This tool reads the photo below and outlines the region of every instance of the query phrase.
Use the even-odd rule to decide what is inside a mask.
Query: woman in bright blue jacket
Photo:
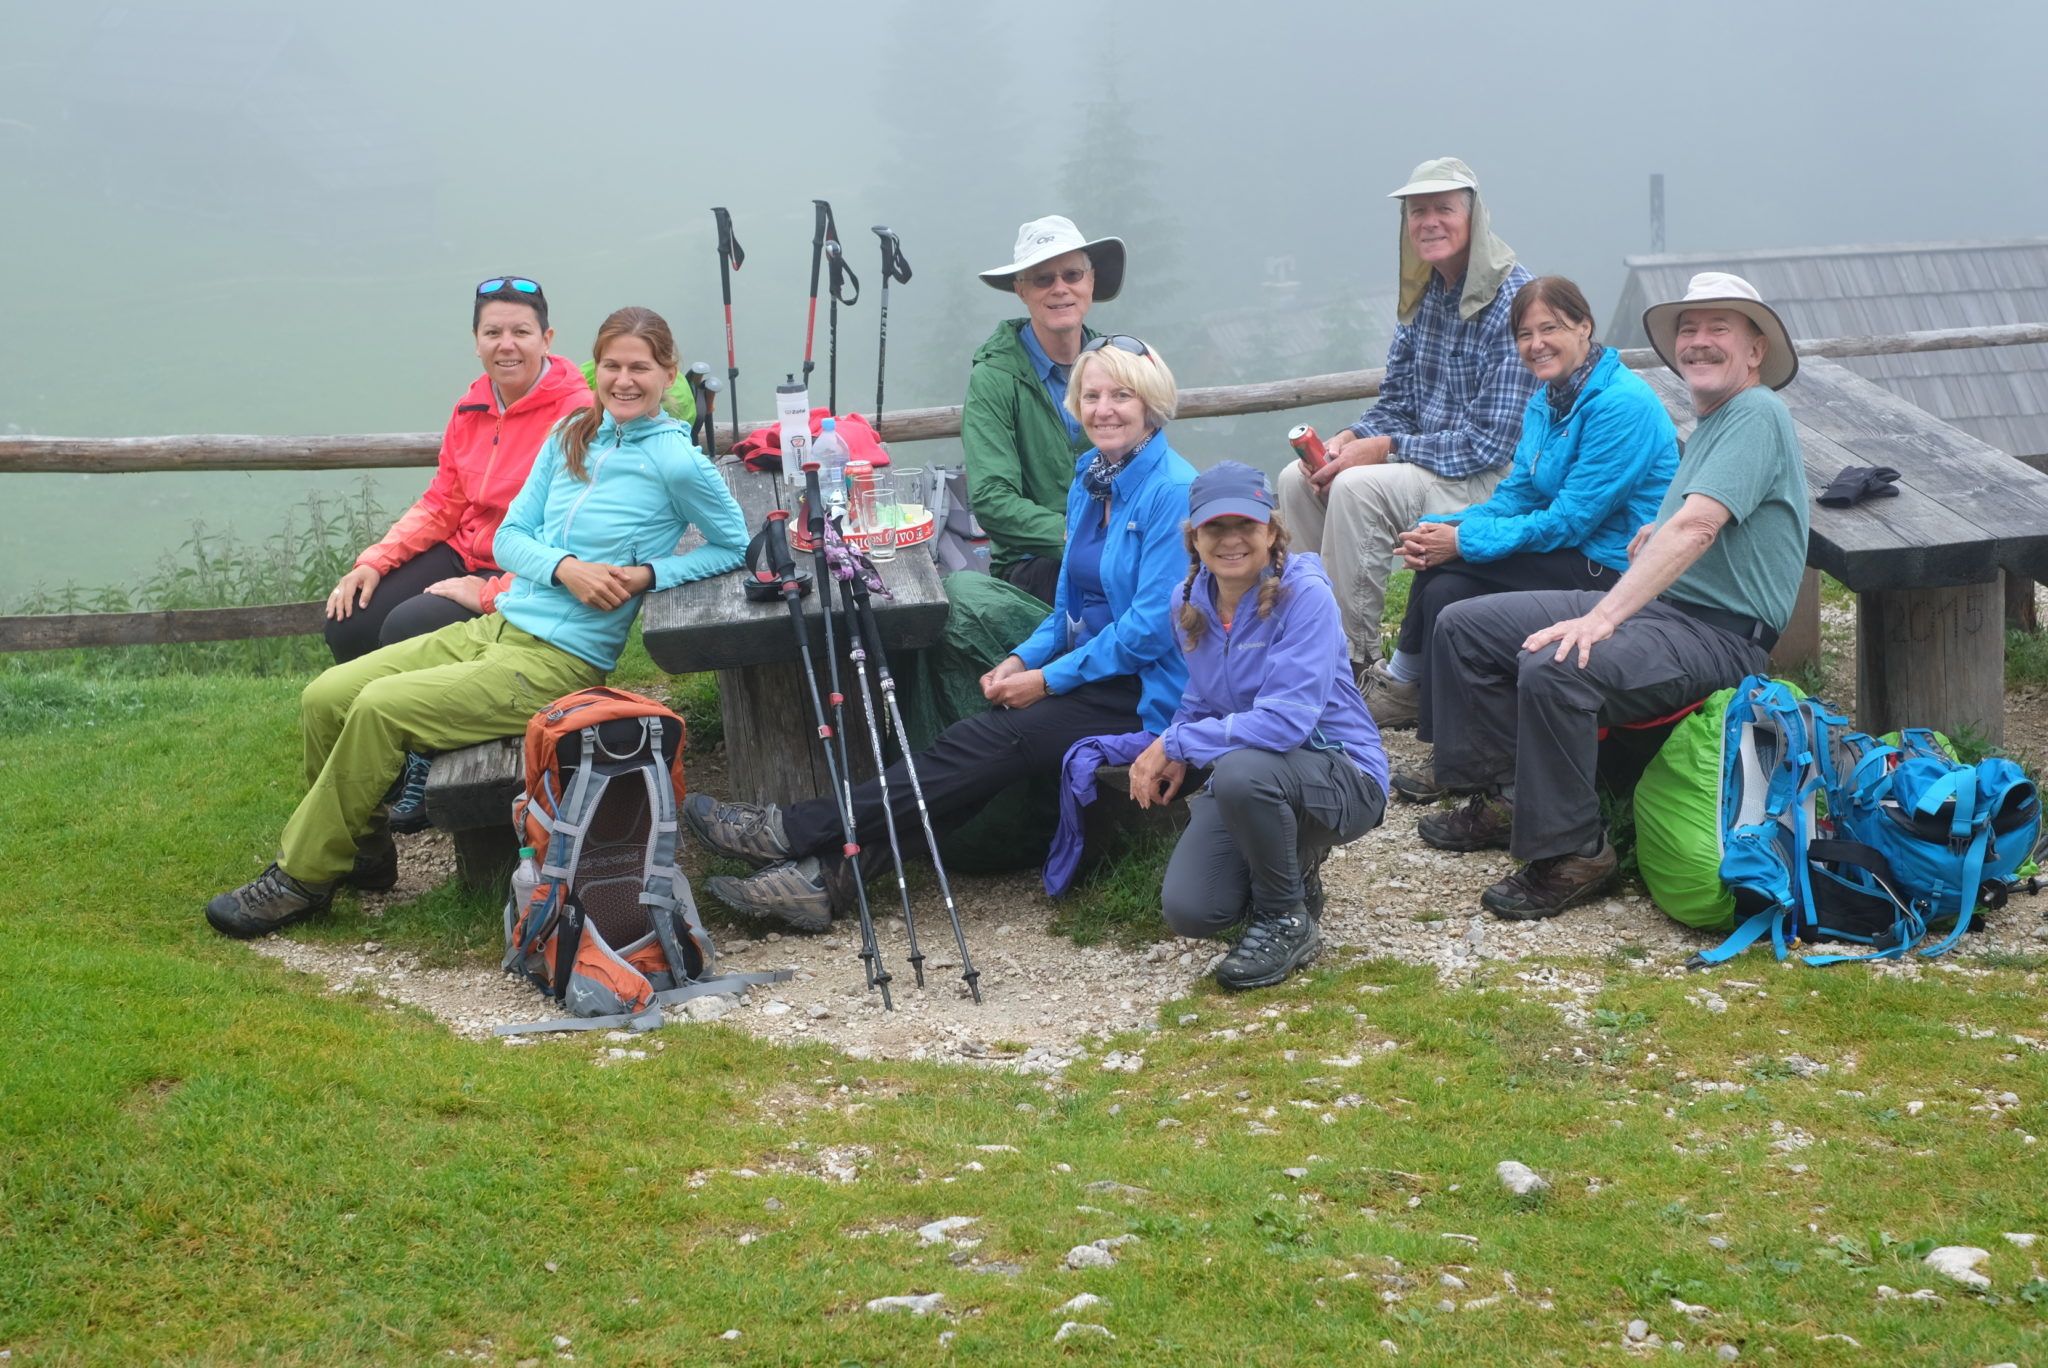
[[[1189,822],[1171,856],[1162,887],[1162,912],[1176,935],[1207,938],[1243,922],[1245,934],[1215,970],[1219,986],[1236,990],[1279,983],[1320,948],[1321,864],[1331,847],[1355,839],[1379,824],[1384,812],[1387,763],[1377,729],[1353,680],[1338,605],[1319,555],[1289,552],[1264,474],[1248,466],[1227,461],[1199,475],[1190,491],[1186,541],[1193,562],[1174,599],[1174,622],[1189,671],[1184,695],[1168,726],[1131,765],[1131,794],[1143,806],[1173,799],[1191,771],[1208,770],[1208,781],[1189,800]]]
[[[217,930],[240,939],[267,934],[325,910],[338,883],[374,892],[395,884],[398,860],[382,805],[408,749],[435,752],[522,733],[530,716],[557,698],[600,683],[616,663],[644,594],[739,567],[748,537],[741,512],[722,479],[660,404],[678,372],[675,344],[666,323],[650,310],[628,307],[607,317],[596,339],[596,405],[576,411],[551,433],[495,536],[495,559],[517,579],[497,596],[496,611],[373,651],[326,671],[303,691],[301,723],[309,790],[286,825],[276,862],[255,880],[209,901],[206,916]],[[681,555],[674,548],[691,525],[703,533],[703,544]]]
[[[1414,725],[1428,691],[1420,687],[1423,660],[1437,616],[1448,603],[1499,592],[1545,589],[1605,590],[1628,568],[1630,541],[1652,519],[1678,464],[1676,432],[1663,404],[1646,382],[1622,365],[1617,351],[1593,341],[1594,319],[1579,287],[1561,276],[1544,276],[1519,291],[1509,318],[1523,364],[1545,384],[1527,404],[1512,470],[1488,499],[1467,509],[1426,520],[1404,535],[1399,549],[1415,574],[1394,657],[1376,669],[1366,697],[1382,727]]]
[[[913,759],[934,822],[955,825],[1014,782],[1035,774],[1056,774],[1068,747],[1085,737],[1163,730],[1180,698],[1187,671],[1168,626],[1169,601],[1187,564],[1180,530],[1194,471],[1169,445],[1163,430],[1175,411],[1177,389],[1167,364],[1140,339],[1122,335],[1094,339],[1083,350],[1068,381],[1067,402],[1094,446],[1080,457],[1068,502],[1067,537],[1051,617],[980,681],[992,710],[954,724]],[[706,888],[737,911],[809,932],[827,928],[834,904],[852,905],[838,807],[830,794],[782,807],[720,801],[695,793],[684,803],[683,816],[697,837],[716,852],[763,867],[747,878],[714,877]],[[873,780],[852,790],[856,838],[863,847],[881,850],[886,834],[882,785]],[[887,791],[899,829],[918,824],[917,804],[900,761],[889,769]]]

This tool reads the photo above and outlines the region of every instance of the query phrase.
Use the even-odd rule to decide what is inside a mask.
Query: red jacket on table
[[[490,378],[480,375],[458,403],[445,430],[435,476],[420,499],[396,521],[384,537],[359,555],[355,563],[386,574],[436,544],[447,542],[472,573],[496,570],[492,544],[509,505],[519,492],[543,443],[560,418],[595,401],[577,365],[553,354],[534,388],[501,413]]]

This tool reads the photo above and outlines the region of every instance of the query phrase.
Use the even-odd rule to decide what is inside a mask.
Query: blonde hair
[[[1184,524],[1184,543],[1190,555],[1190,567],[1182,588],[1184,603],[1177,621],[1184,639],[1184,652],[1191,652],[1199,643],[1206,630],[1206,617],[1192,599],[1193,586],[1202,566],[1196,542],[1196,530],[1191,522]],[[1270,518],[1267,525],[1273,530],[1273,540],[1269,550],[1269,566],[1272,573],[1263,579],[1258,592],[1256,610],[1261,619],[1269,618],[1280,599],[1291,534],[1277,515]]]
[[[602,322],[593,347],[593,360],[601,362],[610,344],[623,337],[638,337],[646,342],[657,364],[673,372],[679,368],[677,349],[670,328],[660,315],[644,307],[630,306],[615,311]],[[595,402],[590,406],[576,410],[557,429],[566,468],[575,480],[586,483],[590,480],[584,464],[589,444],[602,426],[603,406]]]
[[[1147,424],[1156,430],[1162,428],[1174,417],[1177,410],[1177,390],[1173,375],[1163,358],[1148,346],[1149,355],[1140,356],[1110,344],[1083,352],[1070,372],[1065,406],[1078,421],[1082,418],[1081,401],[1085,372],[1092,366],[1103,368],[1115,383],[1137,395],[1144,406]]]

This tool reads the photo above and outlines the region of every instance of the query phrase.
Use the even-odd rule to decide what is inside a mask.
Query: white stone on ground
[[[1990,1258],[1989,1251],[1980,1248],[1965,1246],[1943,1246],[1932,1251],[1922,1260],[1925,1265],[1955,1281],[1974,1288],[1986,1289],[1991,1286],[1990,1279],[1976,1271],[1977,1266]]]
[[[1108,1300],[1095,1294],[1083,1292],[1055,1309],[1062,1313],[1078,1313],[1099,1305],[1104,1306],[1112,1305]]]
[[[1062,1324],[1053,1337],[1056,1344],[1073,1338],[1094,1337],[1114,1340],[1116,1336],[1103,1325],[1089,1324],[1072,1321],[1067,1321]]]
[[[1526,1165],[1514,1160],[1503,1160],[1496,1165],[1496,1172],[1502,1184],[1512,1193],[1519,1196],[1549,1189],[1551,1185]]]
[[[978,1218],[962,1216],[952,1216],[930,1223],[919,1228],[917,1232],[921,1244],[928,1245],[945,1243],[951,1232],[976,1223]]]
[[[914,1315],[922,1316],[937,1310],[943,1303],[945,1294],[936,1292],[932,1294],[887,1296],[871,1299],[865,1303],[865,1310],[875,1313],[892,1313],[906,1311]]]

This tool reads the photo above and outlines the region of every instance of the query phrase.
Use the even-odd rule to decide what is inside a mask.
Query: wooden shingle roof
[[[1603,340],[1620,347],[1647,346],[1640,315],[1649,304],[1682,296],[1692,274],[1716,269],[1746,278],[1783,318],[1795,338],[1873,335],[1919,330],[2048,321],[2048,237],[2013,239],[1635,256],[1625,259],[1628,277]],[[1845,359],[1843,365],[1994,447],[2019,456],[2048,455],[2048,346],[2036,345]]]

